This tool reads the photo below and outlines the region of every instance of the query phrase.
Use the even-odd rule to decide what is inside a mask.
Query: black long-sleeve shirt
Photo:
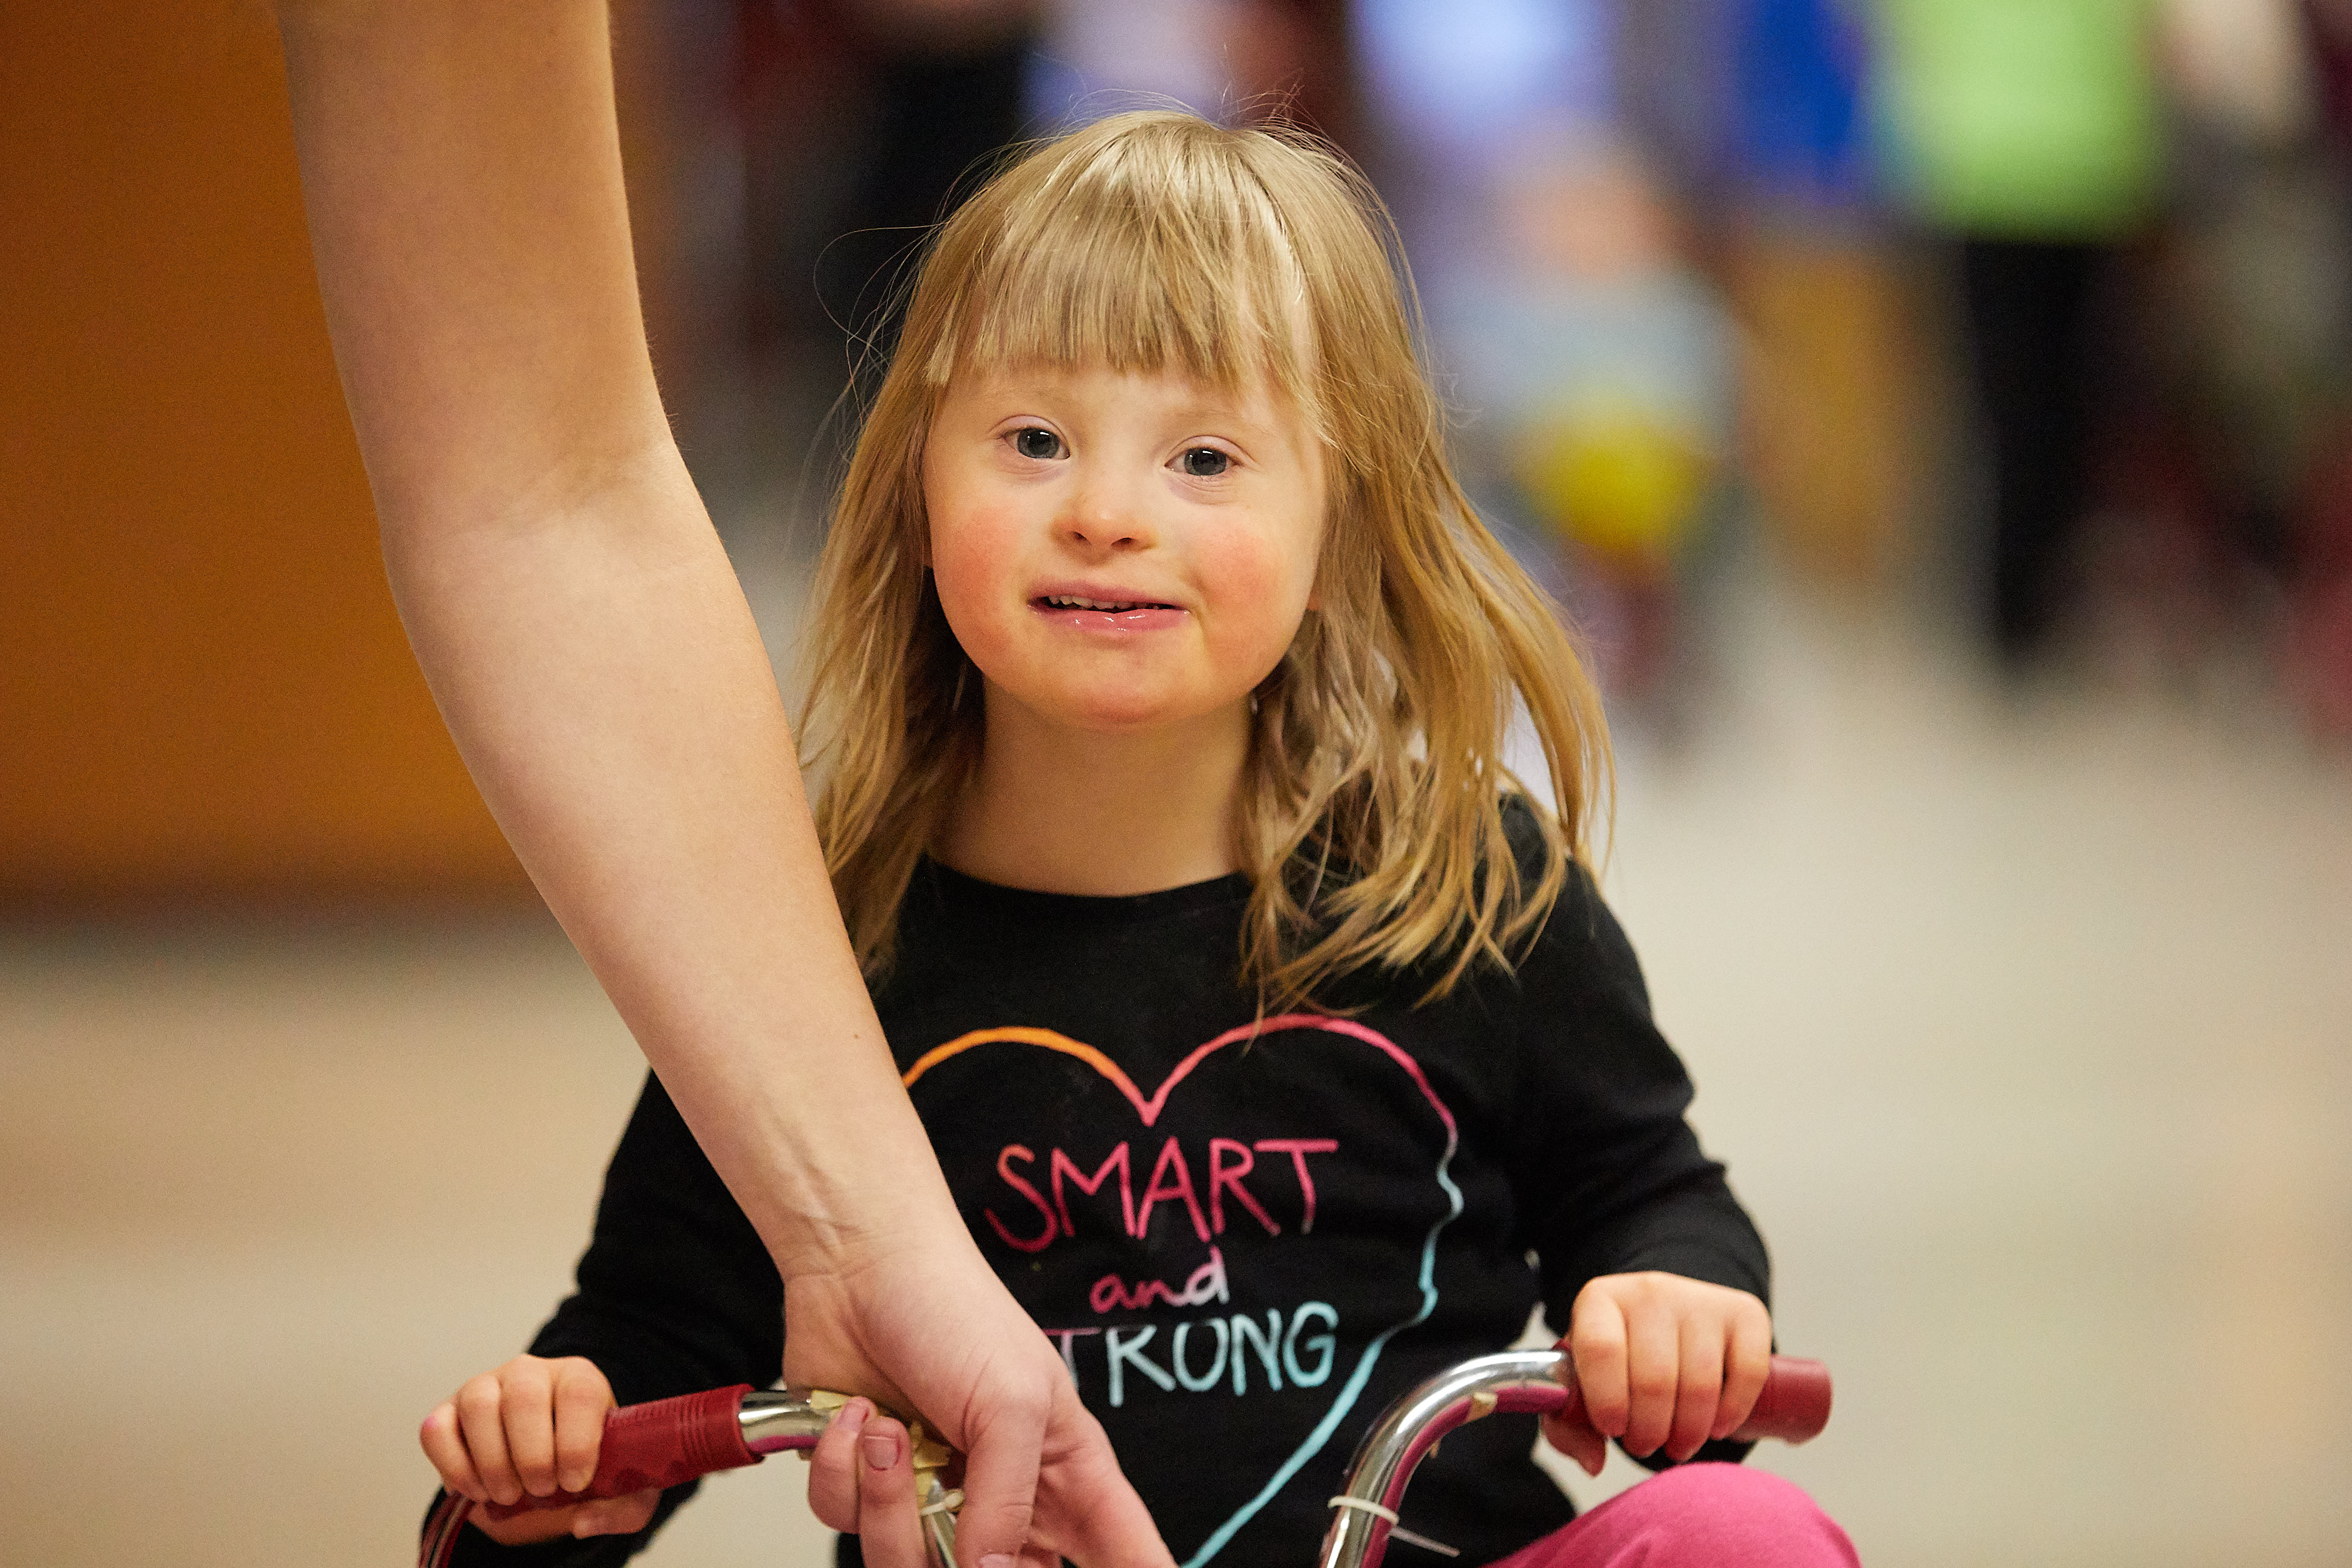
[[[1253,1030],[1254,1002],[1234,978],[1247,881],[1239,877],[1132,898],[1084,898],[1006,889],[925,863],[907,898],[898,963],[874,996],[883,1025],[962,1215],[1001,1277],[1057,1345],[1181,1565],[1310,1562],[1359,1436],[1387,1404],[1435,1370],[1511,1343],[1538,1300],[1560,1327],[1582,1283],[1600,1274],[1657,1268],[1766,1295],[1769,1269],[1760,1239],[1683,1119],[1692,1088],[1654,1025],[1634,954],[1588,879],[1578,872],[1517,973],[1477,974],[1443,1001],[1416,1008],[1421,977],[1361,978],[1329,997],[1348,1016],[1287,1016]],[[626,1403],[779,1375],[783,1330],[779,1277],[658,1082],[650,1078],[613,1163],[578,1287],[532,1343],[535,1354],[588,1356]],[[1530,1459],[1533,1418],[1499,1416],[1456,1431],[1418,1470],[1405,1505],[1408,1526],[1488,1563],[1567,1521],[1570,1505]],[[469,1530],[457,1562],[618,1563],[642,1536],[503,1552]]]

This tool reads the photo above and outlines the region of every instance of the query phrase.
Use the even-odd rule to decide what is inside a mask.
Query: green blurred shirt
[[[1979,235],[2061,239],[2103,237],[2137,225],[2155,202],[2161,175],[2161,139],[2153,72],[2154,0],[1874,0],[1879,19],[1877,109],[1891,184],[1909,207],[1940,226]]]

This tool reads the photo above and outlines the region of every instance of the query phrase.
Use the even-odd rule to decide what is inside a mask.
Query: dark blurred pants
[[[2087,498],[2094,361],[2090,326],[2094,283],[2111,247],[2089,243],[1975,239],[1963,242],[1961,258],[1977,412],[1990,458],[1994,519],[1986,625],[1998,653],[2011,664],[2026,663],[2043,649],[2071,599],[2072,547]]]
[[[895,342],[913,264],[930,228],[974,190],[992,167],[992,155],[1022,135],[1024,68],[1033,35],[1027,28],[950,51],[913,50],[882,56],[875,66],[876,121],[863,169],[841,234],[821,258],[816,279],[819,298],[832,319],[886,352]]]

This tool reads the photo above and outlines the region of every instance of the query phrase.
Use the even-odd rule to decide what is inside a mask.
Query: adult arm
[[[1169,1559],[1049,1346],[992,1275],[963,1228],[892,1066],[837,916],[804,800],[781,700],[742,595],[669,434],[654,383],[635,287],[602,0],[283,0],[278,10],[312,239],[340,369],[375,499],[392,588],[425,676],[481,791],[541,891],[605,988],[778,1265],[793,1316],[786,1371],[795,1380],[872,1393],[919,1411],[969,1454],[966,1562],[1018,1551],[1032,1518],[1093,1563],[1160,1564]]]

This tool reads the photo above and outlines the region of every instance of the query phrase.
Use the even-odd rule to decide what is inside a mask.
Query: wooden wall
[[[87,0],[0,6],[0,910],[226,899],[530,898],[530,889],[466,774],[409,654],[383,577],[367,489],[338,387],[308,251],[274,28],[256,0]]]

